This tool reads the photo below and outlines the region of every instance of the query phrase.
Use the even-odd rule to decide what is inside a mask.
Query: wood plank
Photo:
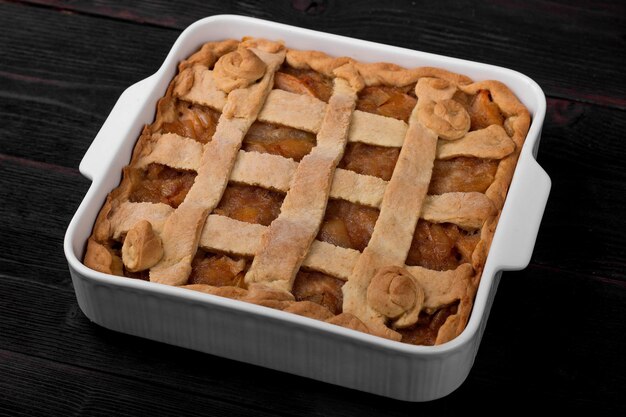
[[[63,240],[65,232],[71,218],[88,187],[88,181],[81,176],[77,170],[6,156],[0,154],[0,220],[0,260],[0,271],[5,274],[71,289],[71,283],[63,250]]]
[[[250,415],[251,409],[245,405],[182,391],[172,387],[164,387],[159,384],[148,383],[79,367],[0,349],[0,372],[3,376],[0,380],[0,413],[11,415],[87,415],[91,416],[98,415],[134,416],[139,415],[189,415],[199,416],[216,415],[226,415],[239,416]],[[254,409],[254,415],[265,416],[275,415]]]
[[[414,49],[508,67],[524,73],[534,79],[552,96],[626,108],[626,75],[621,69],[626,62],[626,40],[623,30],[626,25],[626,5],[620,1],[604,2],[601,8],[592,2],[571,2],[560,4],[544,0],[506,0],[495,2],[468,2],[450,1],[409,4],[399,0],[374,3],[367,1],[322,3],[302,1],[257,3],[245,1],[236,1],[220,4],[190,1],[176,2],[143,0],[131,3],[45,0],[34,0],[33,3],[55,8],[180,29],[203,17],[223,13],[249,15],[308,28]],[[320,5],[314,13],[307,13],[308,4]],[[589,73],[589,67],[593,65],[593,77]],[[550,32],[550,37],[545,36],[546,27]]]
[[[626,219],[620,214],[626,206],[626,172],[623,168],[626,157],[626,143],[621,132],[626,131],[626,119],[623,112],[561,100],[550,100],[548,114],[538,155],[538,160],[552,178],[553,184],[535,248],[533,261],[541,265],[615,279],[626,280],[624,233],[626,229]]]
[[[626,296],[626,287],[623,282],[608,281],[595,283],[579,273],[557,272],[545,268],[532,266],[523,271],[503,274],[475,366],[482,370],[484,366],[494,367],[497,375],[486,373],[476,377],[488,381],[487,392],[498,392],[505,401],[510,400],[524,408],[522,398],[532,398],[531,404],[544,402],[573,410],[580,408],[592,410],[597,399],[604,403],[597,405],[608,410],[626,409],[621,392],[626,384],[626,363],[619,352],[624,350],[626,343],[621,299]]]
[[[583,101],[625,109],[624,3],[608,2],[599,6],[580,1],[561,4],[544,0],[503,0],[487,3],[438,2],[412,5],[395,0],[382,3],[304,1],[260,3],[237,1],[221,4],[184,1],[178,3],[141,1],[122,5],[105,1],[96,2],[39,0],[43,7],[0,2],[0,22],[3,26],[2,59],[0,63],[0,190],[0,376],[0,415],[143,414],[361,415],[410,415],[431,411],[440,415],[467,413],[468,404],[487,404],[495,395],[519,408],[532,408],[543,399],[563,410],[624,413],[623,388],[626,384],[626,328],[623,319],[626,302],[625,249],[623,242],[626,173],[622,170],[626,147],[622,137],[626,124],[623,111],[579,103]],[[498,64],[517,69],[535,78],[549,95],[573,100],[551,100],[538,159],[553,178],[553,188],[531,266],[523,272],[505,273],[473,371],[460,389],[443,400],[418,405],[398,402],[252,366],[111,332],[89,322],[77,307],[62,250],[62,241],[66,226],[89,184],[75,168],[123,88],[156,71],[181,28],[201,16],[230,11],[377,41]]]
[[[626,303],[626,286],[605,284],[584,276],[563,273],[558,275],[540,268],[530,268],[523,272],[504,274],[476,363],[467,381],[448,398],[431,403],[417,404],[395,401],[257,367],[109,331],[91,323],[79,310],[71,290],[51,288],[38,283],[4,276],[0,277],[0,335],[0,350],[36,357],[45,380],[51,380],[62,390],[78,390],[79,394],[91,399],[99,378],[108,381],[101,394],[111,401],[106,391],[118,394],[118,385],[131,397],[137,395],[141,407],[144,400],[143,391],[167,396],[170,390],[177,390],[181,398],[189,399],[191,411],[199,404],[211,404],[210,399],[218,399],[230,404],[239,402],[252,409],[283,415],[351,416],[358,415],[408,415],[425,410],[454,416],[466,409],[468,403],[484,397],[484,392],[502,392],[502,386],[506,386],[505,397],[517,401],[529,398],[538,401],[544,399],[554,403],[569,401],[569,406],[604,410],[626,408],[620,400],[626,377],[626,362],[615,362],[626,348],[626,323],[622,320]],[[3,367],[17,369],[6,379],[9,383],[20,378],[32,380],[30,366],[24,367],[20,358],[16,364]],[[78,376],[88,393],[75,386],[72,380]],[[31,392],[21,383],[13,394]],[[569,319],[573,314],[581,304],[585,306],[575,320]],[[53,402],[54,398],[43,396],[42,403]],[[594,361],[588,361],[589,351],[594,351]],[[104,374],[120,377],[112,381]],[[567,320],[554,320],[565,315]],[[71,372],[64,371],[67,364]]]
[[[2,121],[1,153],[75,168],[121,93],[130,85],[154,73],[159,67],[177,36],[179,31],[151,28],[120,21],[63,13],[16,4],[0,4],[0,24],[3,28],[2,55],[0,62],[0,117]],[[98,39],[106,39],[106,42],[93,42]]]

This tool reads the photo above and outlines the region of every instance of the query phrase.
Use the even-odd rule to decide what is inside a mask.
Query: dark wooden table
[[[591,410],[595,413],[626,411],[626,215],[626,8],[623,2],[493,0],[489,2],[319,1],[298,0],[269,2],[139,1],[129,2],[46,0],[0,3],[0,415],[174,414],[227,415],[419,415],[422,411],[447,415],[492,407],[494,398],[506,401],[510,408],[535,408],[543,399],[562,409]],[[530,266],[522,272],[505,272],[473,370],[463,386],[445,399],[420,405],[395,401],[109,331],[91,323],[78,308],[61,246],[66,226],[90,184],[77,170],[78,164],[120,93],[129,85],[155,72],[181,30],[198,18],[223,13],[249,15],[358,38],[505,66],[524,73],[539,82],[548,97],[548,111],[538,160],[553,179],[553,188]]]

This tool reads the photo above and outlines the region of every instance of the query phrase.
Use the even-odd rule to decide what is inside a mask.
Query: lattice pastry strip
[[[261,248],[256,254],[250,268],[246,274],[245,280],[248,285],[252,283],[263,283],[271,288],[291,291],[294,279],[313,242],[323,220],[335,169],[341,158],[346,145],[351,116],[356,104],[356,93],[346,81],[336,77],[334,89],[317,137],[317,143],[310,153],[303,158],[295,172],[291,186],[283,202],[279,216],[272,222],[263,236]]]
[[[280,90],[272,90],[259,116],[260,121],[288,126],[317,134],[327,104],[312,97],[292,93]],[[348,142],[359,142],[373,145],[391,147],[401,147],[406,133],[407,126],[405,122],[392,118],[355,110],[352,114],[348,135]],[[301,102],[306,102],[310,109],[308,110]]]
[[[418,119],[418,107],[413,110],[409,122],[409,126],[399,158],[381,204],[381,210],[369,243],[360,257],[348,281],[343,287],[344,301],[342,311],[353,314],[363,322],[372,333],[393,340],[401,341],[401,335],[386,326],[387,317],[380,309],[369,303],[368,296],[370,284],[381,268],[391,266],[403,266],[410,247],[423,202],[426,196],[434,162],[437,142],[437,135],[422,125]]]
[[[462,156],[468,156],[489,159],[502,159],[515,151],[515,144],[503,128],[497,125],[492,125],[486,128],[470,132],[460,139],[455,141],[439,141],[437,148],[437,159],[447,159]],[[180,169],[191,170],[197,170],[202,152],[202,145],[194,140],[171,133],[153,135],[151,146],[138,162],[137,166],[142,167],[154,162]],[[246,158],[246,161],[238,161],[234,169],[240,172],[236,175],[249,175],[245,171],[254,169],[253,164],[257,164],[260,170],[272,164],[281,164],[276,171],[286,169],[285,177],[293,175],[296,166],[294,162],[281,162],[276,155],[260,156],[244,156],[240,150],[238,159]],[[345,178],[345,187],[351,181],[370,181],[366,187],[379,187],[371,179],[355,177],[350,179]],[[336,175],[332,185],[337,188],[344,186],[343,181]],[[289,188],[274,188],[285,192]],[[339,175],[345,177],[349,174],[343,172]],[[251,158],[259,159],[266,158],[257,162]],[[281,175],[279,172],[273,175]],[[387,184],[384,180],[381,184]],[[337,181],[341,182],[335,185]],[[353,186],[358,184],[349,184]]]
[[[269,95],[257,120],[278,124],[314,133],[318,133],[327,104],[313,97],[280,90],[272,90]],[[406,133],[407,126],[403,121],[357,110],[353,113],[348,137],[349,141],[389,147],[401,147]],[[514,151],[514,145],[506,133],[498,125],[491,125],[488,132],[470,132],[465,144],[441,144],[443,149],[438,149],[438,157],[443,158],[465,155],[487,158],[500,159]],[[221,112],[226,102],[224,95],[213,80],[212,70],[197,66],[180,75],[174,93],[182,99],[213,108]],[[437,89],[430,88],[428,93],[436,95],[431,97],[441,100],[450,99],[456,90],[455,84],[447,84],[445,88]],[[474,83],[464,89],[475,93],[478,89],[468,90],[479,83]],[[442,80],[430,78],[422,78],[431,82],[441,82]]]
[[[468,193],[450,193],[427,197],[421,213],[424,219],[437,223],[454,223],[466,229],[475,229],[481,227],[486,218],[494,214],[494,208],[489,199],[483,194],[475,192]],[[230,177],[231,181],[285,192],[289,190],[298,163],[290,159],[274,155],[240,151]],[[339,168],[335,170],[329,197],[377,208],[380,208],[387,182],[376,177],[368,176]],[[140,159],[137,166],[142,167],[152,163],[157,163],[181,169],[195,169],[193,152],[201,149],[201,145],[196,141],[171,134],[154,137],[152,152]]]
[[[234,182],[258,186],[283,192],[287,192],[291,185],[298,163],[290,159],[276,155],[253,152],[248,152],[240,150],[231,173],[230,180]],[[200,160],[200,156],[194,153],[202,151],[202,145],[194,140],[174,134],[153,134],[150,150],[140,157],[135,166],[139,168],[145,167],[151,163],[155,163],[183,170],[197,170]],[[387,182],[379,178],[360,174],[347,170],[337,168],[334,173],[330,194],[331,198],[343,199],[348,201],[373,207],[379,207]]]
[[[208,216],[200,237],[199,246],[208,250],[240,256],[253,257],[258,252],[261,242],[261,238],[268,227],[262,225],[243,222],[224,216],[214,214]],[[152,225],[155,232],[161,235],[166,218],[173,213],[174,209],[167,204],[159,203],[136,203],[124,202],[112,214],[110,218],[112,236],[116,239],[125,234],[136,224],[143,220],[149,221]],[[346,280],[351,272],[360,252],[356,250],[338,247],[322,241],[314,241],[304,261],[303,266]]]
[[[243,222],[223,216],[213,214],[208,217],[200,238],[199,246],[208,250],[240,256],[253,257],[258,252],[261,245],[261,239],[267,228],[261,225]],[[436,271],[418,267],[406,267],[410,272],[416,276],[426,289],[426,294],[431,296],[426,298],[425,309],[432,309],[458,299],[458,290],[449,291],[453,284],[458,285],[473,273],[470,264],[464,264],[455,270],[449,271]],[[348,279],[361,254],[353,249],[337,247],[329,243],[315,240],[312,244],[308,253],[302,264],[303,267],[318,271],[344,280]],[[126,234],[134,224],[142,220],[148,220],[160,234],[164,218],[175,210],[163,203],[127,203],[122,204],[111,216],[113,236],[120,236]],[[436,304],[442,300],[447,301],[442,304]]]
[[[286,126],[318,134],[326,110],[327,104],[313,97],[293,93],[277,89],[271,91],[258,117],[259,121]],[[348,135],[348,142],[360,142],[374,145],[392,147],[401,147],[406,133],[407,125],[403,121],[357,110],[353,112]],[[174,94],[184,100],[207,106],[219,111],[223,110],[225,102],[221,92],[214,81],[212,71],[196,66],[178,77]]]
[[[494,214],[494,207],[490,200],[484,194],[476,192],[454,192],[437,195],[427,196],[421,211],[421,218],[436,223],[453,223],[465,229],[473,229],[480,228],[486,219]],[[289,188],[298,164],[292,160],[273,155],[254,152],[239,151],[239,156],[231,174],[230,181],[286,192]],[[358,174],[351,171],[337,168],[335,173],[330,192],[330,198],[341,199],[354,203],[376,208],[380,207],[387,182],[376,177]],[[150,157],[140,161],[140,167],[153,161],[177,168],[185,164],[180,164],[170,158],[158,159]],[[282,171],[276,168],[283,167]]]
[[[401,222],[390,216],[390,221],[386,222],[379,219],[369,244],[360,258],[347,284],[343,287],[344,297],[344,310],[357,316],[376,334],[399,341],[400,335],[388,327],[401,328],[414,323],[426,305],[425,285],[433,286],[439,283],[420,279],[424,270],[415,268],[405,269],[397,268],[398,260],[389,255],[391,249],[395,249],[392,253],[401,252],[406,246],[402,247],[405,237],[397,238],[401,231],[389,230],[391,226]],[[470,128],[470,117],[461,104],[453,99],[457,87],[439,79],[421,78],[416,85],[417,105],[411,116],[409,131],[414,127],[421,133],[423,141],[429,145],[422,154],[422,161],[416,158],[411,162],[423,165],[419,174],[431,176],[432,164],[423,156],[430,151],[438,151],[441,157],[451,157],[456,155],[461,147],[453,142],[460,140],[473,145],[480,143],[468,132]],[[506,194],[503,184],[509,182],[513,164],[507,162],[518,155],[510,153],[522,145],[516,141],[515,130],[523,131],[527,121],[522,121],[516,130],[506,123],[510,118],[503,125],[515,143],[512,147],[509,139],[504,137],[501,129],[483,129],[488,133],[486,141],[508,145],[508,149],[493,157],[510,155],[499,164],[495,180],[488,190],[487,196],[500,210],[502,201],[497,198]],[[466,324],[471,308],[475,285],[468,279],[453,292],[449,287],[445,287],[447,299],[438,301],[442,303],[459,301],[456,313],[448,317],[438,333],[436,343],[442,343],[456,336]],[[483,223],[480,241],[473,253],[473,260],[486,255],[485,247],[491,240],[496,217],[493,215]],[[406,192],[407,185],[392,191],[393,178],[402,178],[407,171],[400,163],[403,159],[401,155],[385,194],[381,209],[381,217],[385,211],[387,199],[394,201],[398,193]],[[513,99],[510,114],[520,114],[523,120],[526,116],[519,108],[517,100]],[[388,207],[395,206],[403,219],[408,213],[404,211],[410,204],[396,203]],[[495,86],[495,100],[500,93],[497,82],[466,90],[476,93],[480,87]],[[501,99],[511,99],[511,94],[507,90]],[[392,248],[386,246],[391,241],[401,247]],[[411,144],[405,140],[402,152]],[[501,195],[490,192],[494,187]],[[417,192],[418,198],[423,198],[423,194]],[[444,305],[432,303],[431,307]],[[477,262],[482,265],[484,257]],[[443,140],[438,145],[437,137]],[[381,234],[385,239],[377,239]]]
[[[474,274],[474,270],[470,264],[465,263],[453,270],[441,271],[435,271],[417,266],[411,266],[405,267],[408,271],[424,291],[425,295],[422,307],[425,311],[432,313],[442,306],[449,305],[464,298],[467,294],[467,288],[469,280]]]
[[[254,256],[257,252],[260,236],[265,232],[265,226],[243,222],[220,215],[210,215],[207,220],[202,230],[199,246],[209,250],[243,256]],[[115,240],[125,234],[135,224],[142,220],[150,221],[156,233],[161,234],[166,220],[174,209],[164,203],[134,203],[126,202],[121,204],[113,212],[110,217],[112,236]],[[314,241],[308,254],[304,261],[303,266],[346,280],[351,272],[359,252],[352,249],[341,248],[325,242]],[[425,198],[423,218],[435,222],[452,222],[462,215],[456,212],[448,215],[450,211],[448,202],[436,203],[440,199],[455,198],[455,194],[463,197],[475,195],[485,197],[478,193],[451,193],[440,196],[430,196]],[[482,220],[474,215],[470,215],[468,220],[463,221],[475,225],[483,221],[490,214],[484,214]],[[475,205],[471,205],[460,211],[471,213],[476,211]],[[492,213],[492,207],[489,202],[488,209],[487,213]]]
[[[227,101],[227,94],[219,88],[215,80],[214,73],[201,65],[195,65],[184,70],[177,76],[174,91],[174,95],[179,97],[185,100],[212,108],[221,112],[226,105]]]
[[[283,62],[285,55],[284,48],[270,46],[270,49],[247,48],[243,43],[238,50],[222,56],[216,65],[215,71],[223,71],[229,74],[238,72],[231,61],[249,60],[245,67],[259,69],[260,75],[253,80],[248,80],[243,77],[234,77],[232,81],[238,84],[227,87],[235,87],[229,94],[212,140],[204,146],[195,181],[182,203],[166,221],[161,237],[163,242],[163,257],[150,271],[150,280],[173,285],[180,285],[185,283],[191,271],[191,263],[196,251],[202,228],[208,215],[218,203],[225,189],[243,139],[248,129],[255,120],[267,95],[273,86],[274,73]],[[252,82],[260,78],[256,84]],[[250,70],[244,75],[249,76]],[[226,75],[223,79],[230,79]]]

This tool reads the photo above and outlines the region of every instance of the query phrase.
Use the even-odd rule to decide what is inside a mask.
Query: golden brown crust
[[[109,274],[123,276],[122,263],[121,259],[104,246],[95,241],[92,237],[88,241],[88,245],[84,261],[85,265],[97,271]]]
[[[283,310],[284,311],[310,318],[324,321],[333,317],[334,315],[331,311],[324,307],[319,304],[309,301],[300,301],[292,303]]]
[[[419,104],[418,104],[420,119],[425,126],[435,132],[441,139],[450,140],[454,140],[462,138],[469,131],[470,125],[470,116],[460,103],[452,99],[446,99],[438,101],[433,101],[423,98]]]
[[[490,199],[481,193],[473,192],[466,193],[456,192],[432,196],[427,196],[422,207],[422,218],[433,223],[453,223],[467,230],[480,229],[486,220],[495,215],[497,211]]]
[[[468,77],[438,68],[426,67],[407,69],[391,63],[361,63],[347,57],[332,57],[320,51],[308,51],[288,50],[286,61],[292,67],[300,69],[311,69],[330,77],[345,76],[348,71],[352,73],[351,77],[359,77],[362,86],[373,86],[382,85],[402,87],[416,83],[420,78],[431,77],[436,77],[458,85],[468,84],[472,81]],[[353,86],[358,85],[356,80],[351,83]]]
[[[296,301],[289,292],[271,289],[259,284],[254,284],[247,290],[242,288],[229,286],[223,287],[219,287],[203,284],[195,284],[191,285],[184,285],[182,288],[242,301],[288,312],[302,316],[322,321],[329,320],[336,316],[325,307],[309,301]]]
[[[240,47],[235,51],[229,53],[219,58],[215,65],[214,72],[214,76],[215,82],[218,88],[227,94],[236,89],[248,87],[262,77],[265,73],[268,65],[256,54],[250,49],[244,47]]]
[[[198,65],[208,68],[212,67],[219,58],[220,57],[225,54],[236,50],[240,43],[235,40],[223,40],[225,41],[212,42],[208,42],[203,45],[201,49],[179,64],[179,72],[182,72],[186,69]]]
[[[423,305],[424,310],[428,313],[432,313],[443,306],[449,305],[461,299],[467,295],[474,272],[473,267],[469,264],[462,264],[454,270],[442,271],[434,271],[417,266],[411,266],[406,268],[409,273],[425,291],[425,297]]]
[[[215,72],[211,71],[200,65],[187,68],[176,77],[173,82],[174,87],[172,92],[173,96],[185,100],[213,108],[218,111],[222,111],[227,101],[227,94],[224,90],[219,88],[216,78]],[[174,115],[166,109],[166,105],[171,105],[171,101],[168,102],[164,101],[161,109],[161,114]]]
[[[288,126],[313,133],[318,133],[326,110],[327,104],[316,98],[280,90],[273,90],[268,97],[258,119],[265,122]],[[407,126],[405,122],[392,118],[356,110],[352,114],[348,136],[349,142],[358,142],[387,147],[401,147],[406,133]]]
[[[248,291],[242,288],[230,286],[221,287],[217,287],[209,285],[203,284],[193,284],[189,285],[184,285],[180,287],[191,290],[233,299],[240,300],[244,299],[247,295]]]
[[[122,247],[122,259],[124,264],[129,271],[134,272],[145,270],[150,268],[160,260],[163,254],[162,244],[160,238],[155,233],[150,222],[145,220],[141,220],[131,227],[127,234]]]
[[[135,147],[131,159],[130,165],[124,168],[120,185],[109,193],[101,210],[96,219],[91,239],[97,242],[107,242],[113,233],[109,219],[109,217],[116,208],[123,202],[127,200],[132,187],[132,177],[129,173],[132,165],[137,162],[141,154],[145,152],[148,147],[151,140],[151,135],[150,130],[147,126],[143,129]],[[88,245],[86,257],[89,253],[90,248]],[[93,269],[99,270],[97,267]]]
[[[348,170],[336,168],[330,192],[330,197],[336,199],[341,199],[355,203],[371,207],[379,207],[382,201],[387,182],[377,177],[359,174]]]
[[[327,104],[313,97],[296,94],[281,90],[272,90],[269,95],[258,118],[260,121],[293,127],[302,130],[316,134],[319,130],[326,110]]]
[[[389,319],[394,320],[393,325],[394,328],[402,328],[407,327],[416,323],[423,304],[425,295],[423,289],[415,280],[405,268],[394,266],[380,268],[372,279],[367,289],[367,302],[371,308]]]
[[[367,326],[360,320],[355,316],[349,313],[341,313],[331,318],[326,320],[326,322],[332,324],[344,327],[365,333],[369,333]]]
[[[435,343],[437,345],[450,341],[459,335],[465,327],[469,318],[473,304],[473,299],[476,291],[466,291],[462,298],[460,300],[458,308],[458,313],[450,316],[445,322],[439,330]]]
[[[157,163],[184,170],[197,170],[200,165],[203,148],[201,143],[172,133],[164,134],[153,134],[151,138],[149,151],[142,153],[134,167],[142,168],[152,163]]]
[[[311,69],[328,77],[334,77],[334,70],[352,61],[349,57],[332,57],[320,51],[302,51],[289,49],[287,52],[286,59],[287,64],[294,68],[301,69]]]
[[[439,141],[437,151],[437,159],[445,159],[454,158],[460,156],[467,156],[488,159],[501,159],[509,155],[515,151],[516,147],[515,142],[509,137],[504,129],[498,125],[492,125],[486,128],[468,133],[463,137],[455,141]]]
[[[497,81],[482,81],[465,86],[461,89],[468,94],[474,94],[481,90],[485,89],[489,91],[494,101],[506,117],[504,124],[504,128],[515,144],[515,150],[499,162],[494,181],[484,194],[492,200],[498,213],[486,221],[481,230],[481,238],[472,256],[472,262],[479,275],[486,260],[487,256],[499,217],[499,214],[503,207],[507,192],[512,179],[516,164],[530,125],[530,113],[505,85]]]
[[[205,146],[196,178],[184,201],[167,220],[162,234],[164,255],[157,265],[150,270],[151,281],[173,285],[185,284],[191,271],[191,261],[197,249],[202,229],[208,215],[217,205],[226,186],[245,133],[256,118],[268,93],[273,85],[273,74],[284,61],[284,51],[280,47],[275,54],[259,50],[251,51],[267,65],[262,80],[248,88],[236,89],[230,92],[212,140]]]
[[[469,78],[463,75],[450,72],[440,68],[428,67],[420,67],[412,69],[406,69],[394,64],[386,63],[377,63],[369,64],[357,63],[357,68],[367,86],[382,85],[387,85],[401,87],[416,83],[419,79],[429,77],[436,77],[450,82],[456,85],[462,85],[471,82]]]
[[[468,286],[466,295],[461,298],[457,314],[450,316],[439,331],[436,343],[441,344],[452,339],[462,332],[469,317],[472,307],[474,294],[487,257],[497,224],[515,168],[520,153],[530,125],[530,114],[508,87],[497,81],[482,81],[459,87],[462,91],[468,94],[475,94],[482,90],[488,90],[492,98],[506,118],[504,122],[504,128],[515,144],[515,150],[499,162],[494,181],[488,189],[485,194],[493,203],[497,213],[487,219],[482,226],[480,239],[472,255],[472,264],[475,270],[474,281]]]
[[[400,120],[364,112],[356,110],[353,115],[349,133],[349,141],[354,142],[359,142],[374,145],[388,147],[402,147],[407,128],[407,124]]]
[[[399,341],[399,334],[392,329],[410,326],[421,310],[430,314],[454,304],[457,312],[449,316],[437,334],[436,344],[451,340],[464,329],[470,314],[474,296],[519,154],[530,125],[530,113],[504,84],[496,81],[471,82],[469,78],[440,69],[425,67],[407,69],[386,63],[361,63],[346,57],[331,57],[321,52],[285,50],[282,43],[246,37],[242,42],[230,40],[208,43],[181,64],[164,97],[158,103],[155,122],[143,130],[119,187],[109,194],[97,218],[84,259],[86,265],[101,272],[124,275],[124,266],[118,250],[111,249],[111,241],[121,242],[127,270],[147,270],[160,255],[157,243],[163,240],[166,254],[150,272],[154,280],[306,316]],[[480,238],[471,254],[471,261],[447,272],[403,265],[418,217],[435,223],[451,223],[472,232],[480,229]],[[382,209],[370,243],[363,253],[314,240],[329,197]],[[288,193],[280,217],[270,227],[242,222],[215,214],[209,215],[229,180]],[[453,193],[425,196],[435,153],[438,159],[469,157],[500,160],[493,182],[485,193]],[[275,155],[238,151],[244,134],[254,120],[288,126],[318,134],[318,150],[298,162]],[[249,279],[247,289],[232,286],[184,285],[191,269],[191,260],[198,246],[210,251],[254,258],[251,276],[258,274],[257,265],[264,264],[261,284]],[[161,203],[129,202],[133,191],[142,181],[139,173],[155,164],[199,173],[184,202],[176,209]],[[353,111],[354,93],[367,86],[405,87],[414,85],[418,101],[408,125],[403,121],[361,111]],[[390,182],[335,168],[347,141],[403,149]],[[299,265],[348,281],[344,286],[344,312],[335,316],[327,308],[309,301],[296,301],[289,289]],[[303,95],[272,89],[274,72],[281,63],[272,59],[279,55],[293,68],[319,72],[340,84],[334,101],[326,104],[301,88]],[[222,112],[215,136],[205,145],[162,129],[177,120],[180,100]],[[490,115],[470,129],[468,100],[477,95],[490,103]],[[390,300],[406,307],[399,315],[388,309]],[[131,246],[140,248],[140,252],[128,254]],[[280,265],[284,257],[284,271],[270,264]],[[325,143],[324,137],[342,138]]]
[[[335,169],[341,158],[346,144],[350,118],[356,102],[356,93],[341,79],[336,79],[334,91],[331,97],[317,137],[317,145],[298,165],[290,188],[283,203],[279,217],[273,221],[262,238],[261,249],[257,253],[245,278],[246,283],[262,282],[275,288],[291,291],[295,275],[306,256],[323,219]]]
[[[415,88],[416,94],[419,97],[428,98],[433,101],[439,101],[451,99],[453,98],[457,91],[457,85],[441,78],[424,77],[418,80]]]
[[[402,266],[409,250],[422,205],[427,193],[435,157],[437,137],[434,133],[422,125],[418,115],[419,113],[417,106],[411,115],[406,137],[391,179],[386,189],[381,208],[380,214],[368,245],[359,259],[348,281],[342,289],[344,297],[344,311],[353,314],[363,321],[373,334],[400,341],[401,335],[387,327],[385,316],[371,308],[366,302],[368,288],[372,280],[381,268],[391,266]]]

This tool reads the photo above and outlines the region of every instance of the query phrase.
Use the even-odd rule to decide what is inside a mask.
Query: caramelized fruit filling
[[[267,226],[279,215],[284,195],[276,192],[259,187],[235,184],[229,184],[226,189],[220,202],[213,213],[229,217],[240,221],[259,224]]]
[[[457,226],[449,223],[439,224],[431,223],[424,220],[420,219],[417,225],[406,261],[407,265],[424,267],[428,269],[437,270],[447,270],[454,269],[463,263],[471,262],[471,255],[480,238],[479,232],[470,233],[463,230]]]
[[[315,145],[316,141],[315,135],[311,133],[288,127],[278,126],[260,122],[253,123],[245,137],[241,148],[246,151],[253,151],[278,155],[300,161],[304,156],[308,154]]]
[[[210,141],[215,132],[220,115],[220,113],[211,109],[206,107],[177,100],[173,110],[176,115],[176,120],[172,122],[166,122],[161,125],[161,133],[174,133],[184,137],[192,138],[202,143],[206,143]],[[168,106],[163,107],[168,109]]]
[[[196,174],[194,171],[185,171],[172,168],[152,162],[145,170],[131,169],[127,171],[133,185],[129,198],[130,202],[140,202],[163,203],[167,204],[175,208],[179,206],[182,202],[193,184]]]
[[[492,101],[490,94],[487,90],[480,90],[471,100],[467,109],[470,116],[471,122],[470,130],[476,130],[485,128],[493,124],[496,124],[502,126],[504,121],[504,117],[501,112],[498,105]]]
[[[402,335],[402,342],[411,344],[431,346],[435,344],[438,332],[441,327],[445,322],[447,318],[457,312],[458,304],[452,304],[438,310],[432,314],[428,314],[423,311],[420,314],[417,323],[409,328],[396,330]]]
[[[124,276],[132,278],[139,279],[146,281],[149,281],[149,270],[146,270],[134,272],[130,271],[124,266],[123,267],[123,272]],[[120,256],[122,255],[117,255]]]
[[[372,208],[358,205],[342,200],[329,200],[324,219],[317,237],[318,240],[324,241],[341,247],[354,249],[362,252],[369,242],[377,219],[379,214],[379,210]]]
[[[378,177],[384,180],[388,181],[391,177],[400,152],[400,148],[392,148],[370,145],[362,143],[351,142],[347,144],[343,157],[338,167],[356,172],[360,174]]]
[[[191,284],[203,284],[215,286],[235,286],[242,287],[245,273],[249,267],[249,263],[246,259],[210,253],[198,249],[198,250],[192,262],[192,269],[188,283]]]
[[[301,270],[298,273],[294,282],[292,293],[297,301],[310,301],[321,305],[329,309],[332,313],[337,314],[342,313],[343,295],[341,289],[345,281],[317,272],[310,272]]]
[[[280,70],[275,75],[274,84],[274,88],[291,92],[296,94],[309,95],[325,102],[328,102],[332,94],[333,84],[333,80],[321,74],[311,70],[296,69],[287,65],[283,65]]]
[[[447,160],[435,160],[431,180],[429,187],[428,194],[435,195],[451,192],[479,192],[484,193],[494,180],[499,162],[499,160],[490,160],[471,157],[459,157]]]
[[[359,93],[356,108],[358,110],[393,118],[408,122],[411,113],[417,102],[414,92],[414,85],[410,85],[402,88],[384,86],[366,87]]]

